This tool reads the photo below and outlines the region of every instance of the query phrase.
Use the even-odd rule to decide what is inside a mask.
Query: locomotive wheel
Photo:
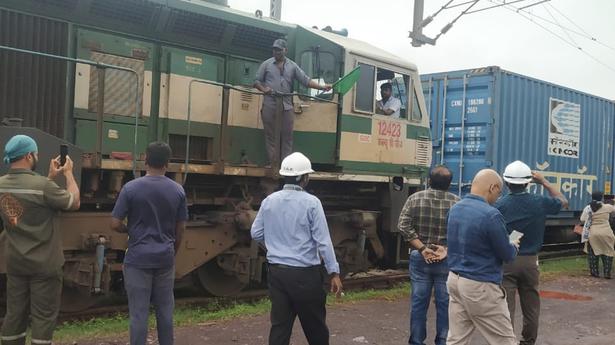
[[[237,294],[246,287],[247,283],[241,282],[237,276],[229,274],[220,267],[215,259],[206,263],[197,269],[197,274],[198,280],[203,289],[204,289],[213,296],[219,296],[223,297],[236,295]]]
[[[97,303],[98,299],[97,297],[93,296],[88,292],[75,288],[64,287],[61,300],[60,311],[64,313],[71,313],[83,311],[93,306]]]

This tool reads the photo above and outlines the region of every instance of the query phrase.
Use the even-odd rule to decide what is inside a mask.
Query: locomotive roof
[[[300,27],[336,44],[343,47],[346,51],[357,55],[392,64],[414,71],[418,71],[416,65],[407,60],[382,49],[365,42],[333,33],[302,26]]]

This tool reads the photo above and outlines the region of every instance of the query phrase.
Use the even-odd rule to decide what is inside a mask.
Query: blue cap
[[[4,153],[4,163],[9,164],[11,160],[25,155],[31,152],[38,152],[38,148],[36,143],[31,137],[24,135],[15,135],[6,143]]]

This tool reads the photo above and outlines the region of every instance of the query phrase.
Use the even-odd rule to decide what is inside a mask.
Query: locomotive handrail
[[[139,95],[139,75],[137,71],[127,67],[112,65],[94,61],[57,55],[35,51],[0,45],[0,50],[5,50],[15,52],[28,54],[50,58],[69,62],[86,64],[103,70],[108,68],[133,73],[135,76],[136,81],[135,104],[135,121],[133,155],[133,174],[136,179],[137,161],[136,163],[138,136],[139,112],[139,103],[138,99]],[[96,158],[102,159],[102,123],[96,123],[99,131],[97,139],[97,152],[100,156]],[[104,93],[104,90],[98,90],[98,92]],[[104,110],[104,104],[99,106]],[[97,118],[97,122],[103,120]]]
[[[261,95],[270,95],[276,97],[296,96],[305,97],[319,101],[339,105],[339,102],[331,101],[308,95],[305,95],[297,93],[283,93],[275,91],[270,94],[266,94],[260,91],[252,91],[254,90],[240,88],[230,84],[198,79],[193,79],[189,81],[188,100],[188,109],[186,117],[187,124],[186,137],[186,145],[184,167],[184,175],[182,179],[182,184],[183,186],[186,182],[188,174],[190,145],[191,123],[192,97],[192,87],[194,83],[218,86],[224,89],[230,89],[250,94]],[[225,126],[225,124],[221,122],[221,126]],[[224,142],[219,145],[224,145]],[[220,159],[223,157],[217,157]]]
[[[305,97],[322,102],[335,104],[339,104],[339,102],[324,99],[309,95],[302,94],[293,92],[294,93],[290,93],[272,92],[271,94],[267,94],[260,91],[254,91],[246,88],[242,88],[229,84],[211,81],[198,79],[193,79],[193,81],[198,81],[199,83],[208,84],[234,90],[251,94],[260,95],[267,95],[277,97],[283,97],[292,96]]]

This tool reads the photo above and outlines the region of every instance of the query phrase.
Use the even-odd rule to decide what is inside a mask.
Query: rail
[[[133,69],[121,66],[113,65],[84,59],[74,58],[46,53],[7,46],[0,45],[0,50],[8,51],[27,54],[60,60],[68,62],[85,64],[96,67],[99,72],[98,106],[97,113],[97,135],[96,151],[99,164],[102,157],[102,138],[104,107],[104,69],[113,69],[128,72],[134,74],[136,80],[135,101],[135,113],[133,159],[133,174],[136,179],[136,173],[137,167],[136,158],[138,150],[138,135],[139,113],[139,75],[137,71]]]

